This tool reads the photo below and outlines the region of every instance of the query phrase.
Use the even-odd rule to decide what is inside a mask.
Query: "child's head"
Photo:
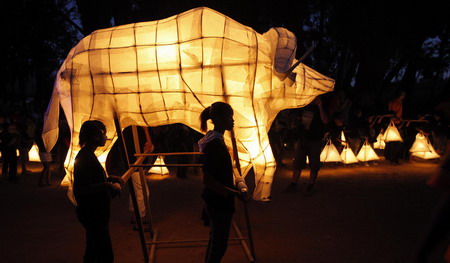
[[[213,123],[216,127],[219,126],[224,128],[224,130],[231,130],[234,124],[233,115],[233,111],[232,107],[228,104],[223,102],[215,102],[204,110],[203,111],[200,116],[201,126],[201,130],[205,132],[207,129],[207,120],[211,119]]]
[[[87,143],[91,143],[95,144],[99,146],[104,146],[106,141],[106,128],[104,124],[100,121],[96,120],[90,120],[85,122],[84,122],[81,127],[79,137],[79,145],[82,147],[86,145]]]

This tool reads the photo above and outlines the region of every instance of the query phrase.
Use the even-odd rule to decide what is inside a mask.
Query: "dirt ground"
[[[284,191],[290,180],[291,164],[287,161],[288,167],[277,170],[273,184],[271,202],[252,202],[248,204],[257,262],[265,263],[324,262],[360,262],[369,263],[410,262],[420,237],[424,230],[439,195],[438,191],[424,184],[428,177],[437,171],[438,164],[431,162],[407,163],[393,167],[382,161],[368,167],[361,165],[327,165],[321,169],[317,184],[317,192],[310,196],[303,196],[301,184],[298,192],[288,193]],[[53,186],[39,187],[37,183],[40,163],[29,164],[32,174],[21,176],[19,183],[10,183],[4,175],[0,177],[0,262],[82,262],[84,247],[84,230],[76,219],[74,207],[66,197],[66,188],[58,185],[62,178],[53,178]],[[202,203],[200,196],[202,187],[200,178],[190,171],[188,179],[179,179],[175,177],[148,176],[154,225],[160,240],[208,239],[208,228],[201,225],[200,214]],[[128,208],[129,190],[125,189],[120,199],[112,201],[111,230],[116,262],[143,262],[143,254],[140,246],[138,232],[132,230]],[[174,246],[161,246],[156,251],[155,262],[202,262],[206,243],[195,243],[195,245],[178,244]],[[236,241],[232,241],[223,262],[249,262],[242,248]],[[239,203],[235,221],[245,234],[245,222],[242,207]],[[305,171],[299,183],[306,183],[310,171]],[[438,252],[435,256],[437,263],[442,252]],[[253,180],[249,175],[247,182]]]

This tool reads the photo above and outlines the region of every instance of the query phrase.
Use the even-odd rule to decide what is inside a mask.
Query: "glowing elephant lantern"
[[[284,109],[302,107],[308,104],[318,95],[332,91],[334,84],[333,80],[296,61],[296,36],[284,28],[273,28],[262,35],[224,15],[208,8],[200,7],[162,20],[125,25],[96,31],[83,39],[72,49],[58,72],[44,126],[43,138],[48,151],[57,143],[59,104],[63,109],[72,134],[71,143],[65,163],[70,196],[74,154],[79,151],[78,137],[81,124],[87,120],[96,119],[106,123],[108,140],[105,146],[98,150],[97,154],[106,156],[117,137],[113,119],[117,115],[122,128],[132,125],[153,126],[181,123],[200,131],[199,116],[203,109],[217,101],[227,102],[234,108],[235,128],[239,157],[244,177],[252,167],[255,174],[256,186],[253,194],[255,200],[268,200],[276,165],[269,142],[267,133],[278,112]],[[230,136],[226,133],[226,144],[231,145]]]

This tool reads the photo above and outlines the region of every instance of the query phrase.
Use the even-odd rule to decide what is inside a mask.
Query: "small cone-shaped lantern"
[[[416,139],[411,148],[410,147],[410,152],[412,152],[412,155],[423,159],[435,159],[440,157],[440,155],[436,153],[435,149],[434,148],[431,144],[428,138],[421,132],[416,135]]]
[[[398,130],[393,121],[391,121],[384,134],[384,140],[385,142],[389,142],[398,141],[403,142],[403,140]]]
[[[359,161],[364,162],[375,160],[379,160],[379,158],[369,143],[367,139],[366,139],[365,143],[364,143],[356,157]]]
[[[347,143],[346,138],[343,131],[341,131],[341,137],[340,135],[341,145],[345,146]]]
[[[29,161],[32,162],[39,162],[41,161],[39,155],[39,150],[36,144],[33,144],[33,145],[28,153],[29,157]]]
[[[320,156],[320,161],[323,162],[341,162],[343,161],[337,150],[335,146],[332,142],[330,138],[327,142],[327,143],[323,149]]]
[[[167,167],[165,166],[153,166],[149,171],[148,173],[159,174],[163,175],[165,174],[169,174],[169,171]],[[154,163],[154,165],[165,165],[165,163],[162,156],[158,156]]]
[[[374,148],[377,149],[384,149],[385,147],[384,135],[383,132],[379,132],[381,133],[377,136],[377,140],[374,144]]]
[[[343,163],[348,164],[355,163],[359,162],[358,161],[353,152],[349,146],[347,143],[343,150],[340,156],[341,156]]]
[[[411,147],[409,151],[414,153],[415,152],[430,152],[430,149],[428,145],[428,141],[425,135],[421,132],[419,132],[416,136],[415,140]]]
[[[412,155],[423,159],[435,159],[440,158],[440,155],[436,153],[435,149],[430,145],[431,147],[431,151],[425,152],[416,152],[412,153]]]

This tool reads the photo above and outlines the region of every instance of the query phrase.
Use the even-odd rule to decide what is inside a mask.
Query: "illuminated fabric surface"
[[[364,162],[376,160],[379,160],[379,157],[369,143],[367,138],[361,148],[356,157],[359,161]]]
[[[57,141],[59,108],[61,104],[72,133],[71,144],[66,160],[67,176],[65,182],[70,184],[72,179],[73,159],[79,150],[78,141],[79,130],[84,121],[94,119],[104,122],[107,128],[108,143],[96,152],[101,160],[105,158],[117,137],[112,119],[117,115],[122,129],[130,125],[153,126],[182,123],[198,131],[200,127],[199,116],[203,109],[217,101],[229,102],[235,112],[235,130],[243,176],[253,167],[255,174],[256,186],[253,197],[258,200],[266,200],[269,195],[276,164],[270,146],[267,133],[278,112],[284,109],[302,107],[308,104],[318,95],[333,90],[333,80],[300,63],[292,72],[286,72],[295,63],[296,39],[294,34],[283,28],[273,28],[262,35],[224,15],[208,8],[201,7],[161,20],[131,24],[98,30],[83,39],[71,50],[58,73],[45,121],[43,136],[47,149],[51,149]],[[229,134],[225,134],[227,144],[231,146]]]
[[[436,152],[434,148],[430,142],[429,138],[426,136],[421,132],[419,132],[416,136],[416,138],[413,144],[410,149],[410,151],[412,155],[423,159],[433,159],[440,158],[440,155]]]

